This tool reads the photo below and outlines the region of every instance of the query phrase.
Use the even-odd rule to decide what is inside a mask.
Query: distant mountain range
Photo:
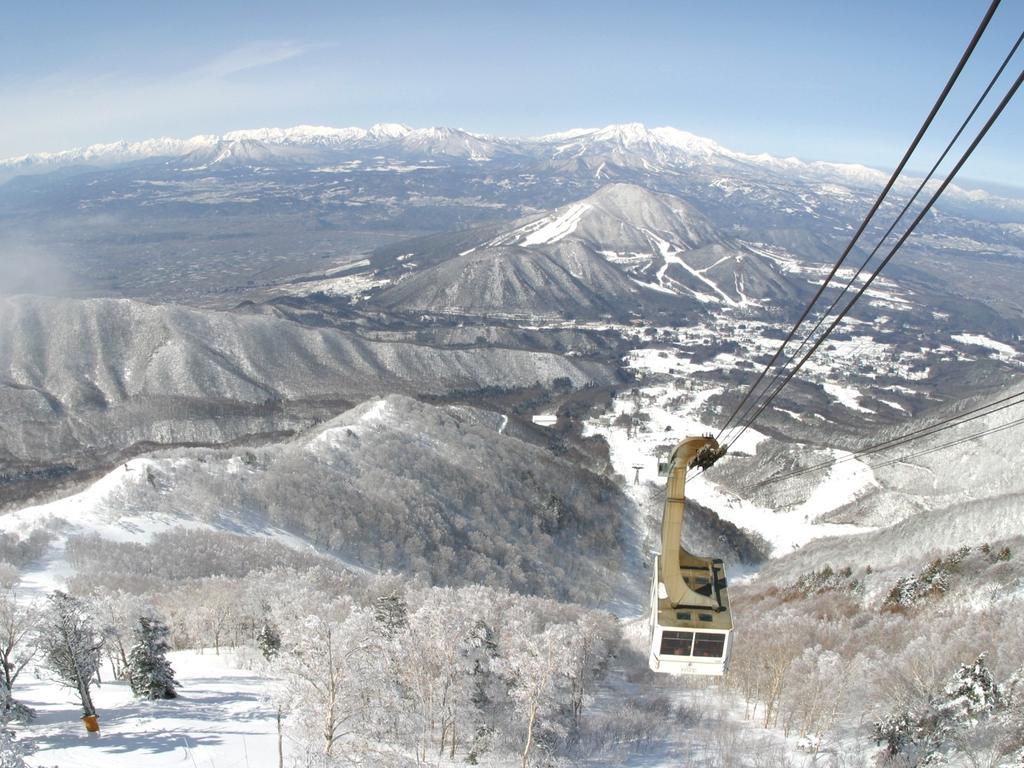
[[[556,316],[603,316],[628,301],[640,312],[676,298],[673,311],[768,302],[783,312],[807,281],[785,265],[831,263],[880,191],[887,174],[866,167],[743,154],[684,131],[631,124],[527,138],[492,137],[449,128],[415,129],[389,123],[366,129],[309,127],[241,131],[215,136],[111,144],[0,161],[0,292],[126,297],[228,307],[243,298],[263,300],[291,278],[345,271],[366,256],[380,279],[357,286],[360,294],[399,282],[393,268],[400,255],[404,286],[381,299],[383,306],[479,315],[483,308],[516,316],[557,306]],[[949,262],[985,258],[995,270],[1024,255],[1024,199],[953,186],[900,259],[939,283],[949,281]],[[1022,309],[1015,293],[1001,289],[1000,312],[1018,313]],[[956,276],[958,286],[976,279],[975,269]],[[449,262],[428,279],[421,273],[442,260]],[[903,196],[914,186],[905,178],[897,188]],[[535,255],[524,265],[523,247]]]
[[[221,135],[206,134],[184,139],[162,137],[134,142],[120,141],[58,151],[29,154],[0,160],[0,178],[73,166],[108,166],[154,158],[174,160],[183,168],[204,169],[217,164],[225,166],[266,162],[285,162],[303,165],[329,161],[338,154],[380,151],[388,156],[460,158],[484,162],[500,157],[546,158],[553,166],[588,165],[599,178],[609,164],[651,171],[652,166],[710,166],[725,169],[757,168],[819,182],[838,181],[856,186],[878,185],[885,182],[887,173],[861,164],[802,160],[798,158],[736,152],[706,138],[672,127],[648,128],[639,123],[616,124],[594,129],[576,129],[534,137],[504,137],[485,135],[447,127],[415,128],[387,122],[366,129],[302,125],[289,128],[264,128],[232,131]],[[1000,202],[1013,205],[1013,198],[1003,198],[980,189],[969,190],[953,185],[947,194],[975,202]],[[1024,210],[1024,199],[1017,199],[1018,210]]]

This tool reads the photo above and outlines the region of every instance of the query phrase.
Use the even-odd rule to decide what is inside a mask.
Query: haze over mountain
[[[650,232],[682,251],[717,244],[745,254],[744,243],[770,245],[802,260],[822,262],[840,247],[876,194],[885,175],[867,168],[745,155],[673,129],[649,129],[633,124],[526,139],[498,138],[445,129],[412,129],[391,125],[362,129],[297,128],[241,131],[219,136],[104,146],[0,162],[9,180],[0,186],[0,290],[169,300],[202,305],[230,306],[240,298],[266,299],[283,280],[338,269],[395,243],[431,233],[452,238],[447,258],[492,240],[531,247],[558,234],[537,218],[538,232],[529,231],[530,217],[548,211],[567,227],[578,212],[577,233],[594,252],[613,251],[619,261],[660,249]],[[950,262],[967,252],[986,259],[988,268],[1008,270],[1003,254],[1024,254],[1024,201],[951,187],[920,234],[922,247],[911,243],[902,262],[941,281],[948,279]],[[640,281],[688,294],[742,302],[742,295],[767,298],[786,293],[771,265],[749,256],[735,263],[720,252],[713,260],[750,272],[741,291],[726,275],[715,275],[717,291],[673,264],[658,280],[657,267],[636,262],[625,267],[651,272]],[[992,300],[1014,304],[1010,292]],[[637,200],[636,187],[651,197]],[[482,227],[466,239],[460,233]],[[710,267],[709,255],[697,268]],[[586,202],[588,210],[570,208]]]

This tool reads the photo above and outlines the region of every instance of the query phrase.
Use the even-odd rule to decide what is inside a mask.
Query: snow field
[[[544,225],[532,232],[522,239],[519,245],[526,246],[549,244],[556,242],[571,234],[577,227],[584,214],[591,209],[591,205],[584,203],[577,203],[572,205],[559,217],[544,220]]]
[[[162,768],[166,766],[197,768],[277,768],[276,720],[271,705],[264,700],[267,681],[254,673],[238,668],[235,653],[222,649],[221,655],[182,650],[168,654],[180,686],[178,699],[163,701],[143,701],[134,698],[126,682],[112,681],[109,667],[103,668],[103,684],[94,688],[93,698],[98,709],[101,729],[98,734],[88,734],[82,726],[80,709],[69,690],[33,674],[30,668],[19,678],[17,689],[18,698],[39,712],[33,724],[17,728],[18,737],[38,750],[26,760],[30,766],[72,768]]]
[[[638,386],[636,394],[624,392],[617,395],[612,413],[599,416],[585,426],[584,435],[602,434],[609,444],[610,460],[616,472],[627,481],[624,490],[640,505],[647,503],[648,483],[663,487],[665,480],[657,475],[657,452],[689,435],[715,433],[715,428],[697,417],[710,397],[721,393],[722,387],[710,387],[686,376],[695,371],[717,370],[736,363],[732,355],[718,355],[712,363],[693,364],[681,349],[642,348],[631,351],[624,363],[643,380],[645,374],[659,374],[659,382]],[[772,556],[781,556],[819,537],[860,534],[874,529],[859,526],[816,522],[824,515],[852,501],[877,484],[869,466],[855,459],[832,467],[801,504],[786,510],[774,510],[754,503],[713,483],[713,472],[696,475],[687,485],[687,496],[718,512],[719,516],[740,527],[761,534],[773,547]],[[766,436],[749,428],[735,445],[730,445],[730,454],[753,455]],[[853,387],[826,383],[826,391],[856,410],[864,410],[857,401],[860,393]],[[623,426],[621,416],[642,413],[644,421],[634,418],[633,426]],[[643,512],[634,527],[642,541]],[[672,377],[672,383],[664,383],[664,376]],[[836,451],[836,459],[847,455]]]

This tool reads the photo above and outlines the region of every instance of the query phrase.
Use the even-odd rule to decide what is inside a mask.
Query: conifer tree
[[[408,607],[404,599],[395,593],[377,598],[374,603],[374,618],[383,636],[390,640],[396,636],[408,626]]]
[[[279,653],[281,646],[281,638],[280,633],[273,623],[265,619],[257,635],[256,640],[257,647],[268,662],[273,660]]]
[[[961,665],[944,691],[943,698],[938,703],[938,715],[951,725],[974,725],[982,718],[990,714],[1000,701],[1001,692],[985,662],[985,654],[980,654],[973,663]]]
[[[10,692],[4,680],[0,676],[0,768],[28,768],[22,757],[32,750],[23,743],[16,740],[14,735],[9,726],[10,713],[12,709],[11,703]]]
[[[154,700],[175,698],[177,684],[171,664],[166,658],[166,654],[170,647],[167,641],[168,627],[158,619],[141,617],[135,630],[135,642],[129,654],[128,667],[130,686],[135,696]]]

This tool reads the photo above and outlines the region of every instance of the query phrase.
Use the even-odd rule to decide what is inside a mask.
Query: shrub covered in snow
[[[177,685],[172,666],[165,656],[170,649],[168,641],[168,628],[163,622],[155,618],[140,617],[135,632],[135,641],[128,657],[128,674],[131,690],[137,697],[149,699],[171,699],[177,696]]]
[[[984,653],[973,662],[962,664],[940,692],[932,696],[923,707],[915,711],[906,710],[886,717],[874,724],[875,741],[884,747],[885,755],[890,758],[901,756],[910,764],[956,764],[954,757],[977,756],[983,745],[995,764],[1011,766],[1020,745],[1020,715],[1010,697],[1006,696],[986,665]]]
[[[886,597],[883,607],[889,609],[897,609],[911,607],[927,597],[941,595],[949,590],[955,577],[961,572],[962,564],[972,552],[971,547],[963,547],[942,558],[937,558],[915,576],[906,576],[899,579]]]
[[[852,569],[848,566],[836,571],[830,566],[826,566],[822,569],[803,575],[793,584],[782,592],[784,599],[796,599],[825,592],[836,591],[857,592],[860,586],[859,581],[852,576]]]

